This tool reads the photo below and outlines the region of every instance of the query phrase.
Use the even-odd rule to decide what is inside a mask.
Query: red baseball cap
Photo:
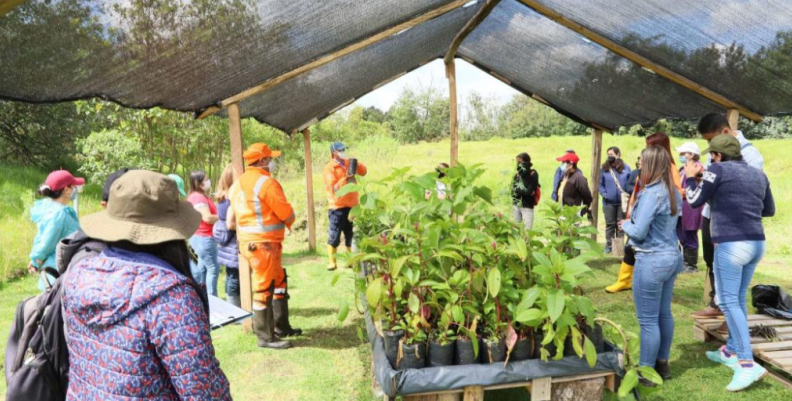
[[[566,153],[562,156],[557,158],[556,160],[558,161],[572,163],[574,164],[579,162],[580,158],[574,153]]]
[[[78,185],[85,185],[85,178],[80,178],[74,177],[69,171],[65,170],[56,170],[49,174],[45,181],[45,185],[49,187],[53,191],[59,191],[69,186]]]

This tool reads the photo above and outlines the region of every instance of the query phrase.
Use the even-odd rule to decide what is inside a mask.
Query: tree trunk
[[[588,380],[558,383],[553,385],[551,400],[554,401],[601,401],[603,396],[603,391],[605,380],[604,378],[597,378]]]

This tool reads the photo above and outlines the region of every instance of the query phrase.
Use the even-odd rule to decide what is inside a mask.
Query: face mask
[[[614,156],[608,156],[607,158],[607,162],[611,164],[616,162],[616,157]]]
[[[337,151],[338,158],[343,159],[341,160],[346,160],[347,158],[346,152],[344,151],[339,151],[338,153]]]
[[[680,157],[679,155],[679,160],[682,165],[684,165],[686,164],[688,160],[686,156],[682,155]]]
[[[73,201],[77,199],[78,197],[78,189],[77,187],[73,187],[73,190],[71,194],[71,200]]]
[[[273,173],[276,171],[277,165],[274,159],[272,161],[271,159],[267,166],[268,171],[272,174]]]
[[[203,182],[202,187],[203,190],[208,192],[211,188],[211,181],[208,179]]]
[[[567,170],[569,166],[569,164],[567,163],[562,163],[561,166],[562,170]]]

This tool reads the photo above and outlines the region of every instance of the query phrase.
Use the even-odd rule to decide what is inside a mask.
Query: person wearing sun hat
[[[197,229],[202,217],[189,202],[180,201],[176,183],[162,174],[143,170],[132,170],[122,175],[112,184],[106,209],[81,219],[82,229],[88,237],[106,244],[106,248],[96,256],[81,259],[67,270],[63,284],[62,304],[64,321],[69,333],[67,338],[70,366],[68,393],[70,399],[138,399],[145,400],[184,399],[231,400],[229,383],[216,358],[211,340],[207,300],[191,275],[186,241]]]
[[[37,194],[44,198],[35,202],[31,210],[31,218],[38,228],[29,257],[28,272],[35,273],[48,268],[56,269],[56,249],[59,242],[80,229],[77,213],[69,204],[75,199],[78,193],[78,187],[85,184],[85,179],[74,177],[68,170],[58,170],[50,173],[43,184],[39,187]],[[56,280],[53,275],[46,274],[47,280],[41,277],[39,281],[39,289],[43,291]]]
[[[253,323],[259,346],[265,348],[282,349],[290,347],[290,343],[280,339],[284,337],[303,334],[301,330],[291,327],[289,320],[287,276],[282,264],[282,242],[285,236],[285,229],[291,227],[295,220],[295,213],[287,199],[279,182],[271,175],[275,168],[274,159],[281,155],[280,151],[273,150],[263,143],[255,143],[244,152],[243,157],[247,166],[246,170],[232,186],[229,192],[230,204],[226,217],[226,224],[229,230],[236,230],[241,255],[250,265],[252,273],[253,305]]]

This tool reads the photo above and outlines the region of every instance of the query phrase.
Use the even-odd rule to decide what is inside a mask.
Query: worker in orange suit
[[[343,232],[346,250],[351,253],[353,238],[353,225],[349,217],[350,209],[359,203],[358,192],[351,192],[337,197],[336,192],[346,185],[356,182],[356,175],[364,176],[368,173],[366,167],[355,159],[348,159],[346,152],[347,148],[342,142],[334,142],[331,146],[331,159],[324,169],[323,176],[328,198],[329,212],[328,216],[329,222],[328,249],[329,261],[328,270],[337,270],[337,250],[340,243],[340,237]]]
[[[282,264],[282,244],[286,228],[290,229],[295,220],[294,210],[287,200],[280,183],[271,176],[275,169],[275,158],[281,155],[280,151],[271,150],[266,144],[257,143],[250,146],[243,154],[247,169],[232,186],[229,192],[230,204],[227,219],[229,229],[236,230],[241,255],[246,259],[252,271],[253,307],[253,321],[259,347],[281,349],[290,347],[290,343],[280,339],[284,337],[303,334],[300,329],[292,328],[289,321],[287,282],[287,276]]]

